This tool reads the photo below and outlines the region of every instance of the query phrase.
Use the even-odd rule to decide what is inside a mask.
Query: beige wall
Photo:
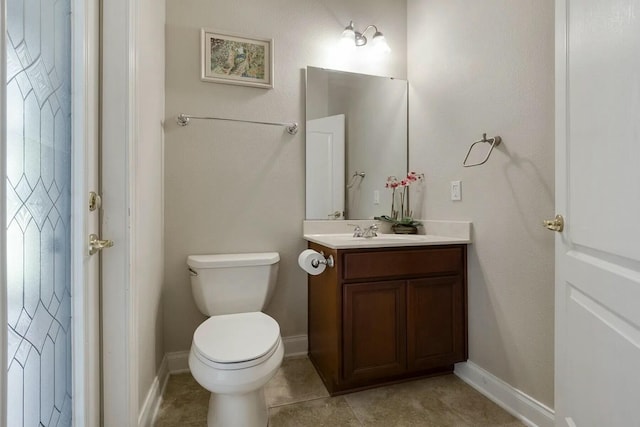
[[[197,121],[184,128],[175,125],[175,115],[181,113],[273,121],[305,121],[303,69],[308,65],[406,78],[406,2],[325,0],[217,1],[194,0],[190,2],[167,0],[166,50],[165,237],[164,335],[166,352],[189,350],[194,329],[204,320],[193,302],[185,258],[190,254],[277,251],[282,255],[277,290],[267,310],[280,324],[283,337],[306,334],[307,307],[306,276],[297,266],[297,255],[307,246],[301,238],[304,215],[304,128],[294,137],[277,127],[212,121]],[[201,82],[199,78],[199,32],[202,27],[273,38],[275,42],[275,89],[269,90]],[[388,39],[393,51],[388,57],[376,61],[366,57],[366,50],[361,50],[348,57],[337,54],[334,48],[341,32],[352,18],[359,29],[374,22]]]
[[[469,332],[470,360],[512,385],[549,406],[553,406],[553,234],[541,228],[541,220],[554,215],[554,4],[551,0],[487,0],[480,2],[465,0],[408,0],[408,76],[412,89],[410,93],[410,169],[426,173],[426,196],[422,205],[423,217],[431,219],[473,220],[474,240],[469,253]],[[484,166],[462,169],[461,163],[470,144],[484,133],[503,136],[503,143]],[[462,202],[452,202],[449,198],[450,180],[462,180]]]
[[[164,354],[162,302],[163,266],[163,138],[162,122],[164,115],[164,85],[165,81],[164,34],[165,11],[164,0],[140,0],[136,36],[137,53],[136,62],[136,139],[134,144],[135,170],[134,209],[135,213],[134,244],[135,257],[133,286],[137,289],[138,365],[138,403],[142,406],[157,374]]]

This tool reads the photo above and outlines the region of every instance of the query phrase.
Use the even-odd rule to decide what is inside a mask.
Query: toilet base
[[[268,381],[275,375],[283,360],[284,354],[284,346],[280,337],[278,336],[276,349],[267,359],[256,365],[240,369],[228,369],[230,365],[216,364],[201,356],[194,349],[193,344],[189,356],[189,367],[194,379],[204,388],[211,392],[208,411],[207,422],[208,427],[266,427],[268,423],[268,411],[264,392],[264,388]]]
[[[264,394],[264,388],[244,394],[222,394],[212,393],[210,397],[207,420],[208,427],[267,427],[269,419],[268,411]]]

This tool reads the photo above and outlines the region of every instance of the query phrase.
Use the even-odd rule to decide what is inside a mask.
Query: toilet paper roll
[[[314,250],[310,249],[306,249],[300,253],[298,260],[299,266],[309,274],[314,275],[318,275],[322,273],[326,267],[325,259],[323,255]]]

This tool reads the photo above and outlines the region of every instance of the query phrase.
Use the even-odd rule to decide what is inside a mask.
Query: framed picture
[[[202,28],[201,33],[201,81],[212,82],[265,88],[269,89],[273,88],[273,39],[250,38],[232,34],[219,32]]]

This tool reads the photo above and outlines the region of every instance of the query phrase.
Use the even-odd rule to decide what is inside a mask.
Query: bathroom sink
[[[355,237],[351,234],[343,233],[338,234],[307,234],[303,236],[306,240],[336,249],[371,247],[391,247],[414,246],[430,245],[464,243],[468,243],[468,240],[459,238],[430,235],[421,235],[417,234],[413,235],[399,234],[378,234],[378,236],[370,238],[359,237]]]

